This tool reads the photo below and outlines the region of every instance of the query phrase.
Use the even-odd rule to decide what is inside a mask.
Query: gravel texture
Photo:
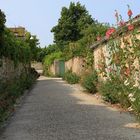
[[[121,113],[117,110],[113,109],[102,103],[96,98],[83,92],[80,86],[76,85],[69,85],[64,82],[58,78],[48,78],[41,76],[33,89],[26,97],[22,102],[20,106],[15,113],[11,118],[8,124],[5,129],[1,133],[0,140],[140,140],[140,130],[134,128],[128,127],[130,123],[135,123],[134,118],[130,114],[126,113]]]

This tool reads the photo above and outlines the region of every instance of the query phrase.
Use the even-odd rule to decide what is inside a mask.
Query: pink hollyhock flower
[[[106,33],[106,37],[109,39],[112,34],[116,31],[115,28],[111,27],[113,28],[109,28]]]
[[[129,32],[130,31],[134,29],[134,25],[129,25],[128,28]]]
[[[130,18],[133,14],[133,13],[130,8],[128,11],[128,15]]]

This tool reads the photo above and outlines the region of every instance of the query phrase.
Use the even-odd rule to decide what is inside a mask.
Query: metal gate
[[[63,60],[59,60],[59,76],[63,77],[62,76],[64,75],[65,71],[65,62]]]

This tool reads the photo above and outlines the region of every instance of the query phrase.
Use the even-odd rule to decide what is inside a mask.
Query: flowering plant
[[[126,25],[126,24],[121,15],[119,15],[120,19],[119,26],[121,26],[121,27],[125,25]]]
[[[132,10],[131,10],[129,5],[127,5],[128,7],[128,13],[127,13],[129,17],[130,20],[133,14]]]
[[[128,25],[128,30],[130,31],[134,29],[134,25],[130,25],[132,24]]]
[[[115,28],[111,27],[113,28],[109,28],[106,33],[106,37],[109,39],[112,34],[116,31]]]

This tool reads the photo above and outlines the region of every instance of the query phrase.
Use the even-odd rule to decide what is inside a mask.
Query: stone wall
[[[52,76],[59,76],[60,74],[60,61],[62,60],[55,60],[52,65],[48,68],[48,72],[50,72],[48,74]]]
[[[84,68],[84,58],[78,57],[74,57],[76,58],[73,58],[65,62],[65,71],[72,70],[72,72],[77,74],[78,75],[82,75],[82,73],[83,73],[85,69]]]
[[[21,74],[25,72],[25,67],[31,67],[29,65],[27,66],[26,64],[26,66],[21,63],[20,63],[16,65],[15,65],[13,61],[7,58],[4,57],[0,59],[0,80],[4,80],[2,81],[7,80],[11,80],[15,78],[20,76]]]
[[[98,71],[100,66],[99,65],[103,58],[104,56],[105,62],[105,63],[108,69],[109,64],[108,66],[110,60],[109,59],[108,47],[107,46],[109,41],[104,41],[106,42],[102,42],[100,43],[94,48],[93,49],[94,64],[94,68]],[[121,42],[120,46],[121,48],[125,48],[126,47],[124,42],[122,41],[126,40],[124,41],[128,40],[127,41],[130,45],[131,46],[132,46],[131,33],[127,33],[122,36],[119,36],[116,38],[113,39],[115,40],[119,39]],[[138,59],[134,60],[134,65],[135,67],[139,67],[139,65],[137,60]],[[139,38],[140,40],[140,34],[139,34],[136,36],[138,40]],[[103,79],[104,79],[103,75],[98,75]],[[140,30],[139,31],[140,33]]]
[[[85,69],[84,68],[84,58],[78,57],[74,57],[76,58],[73,58],[65,62],[65,72],[67,72],[69,70],[73,71],[72,72],[77,74],[78,75],[82,75],[82,73],[83,73]],[[49,71],[50,75],[56,75],[54,76],[59,75],[59,68],[60,70],[59,66],[60,68],[59,61],[58,60],[54,61],[54,63],[49,67]]]
[[[108,42],[105,43],[102,43],[97,47],[93,50],[94,64],[95,69],[99,70],[98,69],[98,65],[101,61],[103,55],[105,57],[106,65],[108,61],[108,53],[107,46]],[[128,34],[127,33],[125,37],[121,37],[120,36],[121,43],[120,47],[123,48],[125,47],[123,40],[123,38],[125,38],[125,40],[127,40],[130,44],[131,45],[132,44],[130,35]],[[140,35],[138,35],[137,38],[140,39]]]
[[[43,70],[43,66],[41,62],[32,62],[31,65],[31,67],[35,68],[37,70]]]
[[[55,76],[59,74],[59,68],[58,61],[54,61],[54,62],[49,68],[49,74],[53,76]]]
[[[43,66],[41,62],[32,62],[31,65],[32,69],[33,67],[41,76],[43,73]]]

